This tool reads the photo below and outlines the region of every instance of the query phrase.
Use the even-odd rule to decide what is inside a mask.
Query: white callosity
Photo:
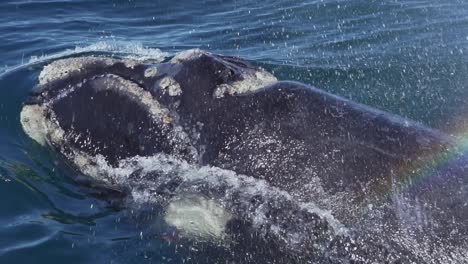
[[[158,73],[158,71],[156,67],[150,67],[146,69],[144,73],[144,77],[148,78],[155,77]]]
[[[240,80],[235,81],[218,85],[214,91],[213,96],[216,98],[220,98],[227,94],[230,95],[235,95],[242,94],[255,91],[265,86],[273,83],[278,81],[277,78],[270,73],[261,68],[257,68],[255,69],[250,69],[240,72]],[[182,63],[186,61],[194,60],[200,57],[204,54],[214,56],[210,53],[199,49],[192,49],[184,51],[178,53],[172,58],[171,63]],[[222,63],[230,64],[229,62],[225,61]]]
[[[169,76],[166,76],[157,81],[155,85],[160,88],[163,92],[163,93],[167,93],[170,96],[178,96],[182,94],[182,90],[179,84],[173,77]]]
[[[24,130],[26,134],[37,142],[42,145],[51,144],[60,144],[63,142],[65,133],[61,128],[55,118],[55,116],[52,112],[48,111],[45,106],[35,105],[25,105],[22,110],[20,114],[20,121]],[[49,118],[46,118],[46,115],[49,115]]]
[[[223,84],[217,86],[214,92],[214,98],[221,98],[227,94],[232,96],[233,95],[243,94],[255,91],[265,86],[273,83],[279,81],[273,75],[260,68],[256,68],[255,72],[247,71],[241,74],[241,80],[229,83]]]
[[[39,76],[39,85],[46,85],[46,84],[59,79],[63,79],[67,77],[74,72],[79,72],[91,65],[98,63],[106,66],[110,66],[120,61],[123,62],[126,67],[130,69],[134,69],[135,65],[136,66],[142,63],[135,59],[128,59],[120,60],[104,57],[97,57],[90,56],[84,57],[69,58],[57,60],[45,66],[41,72]]]
[[[46,138],[48,133],[47,128],[47,121],[45,117],[45,107],[37,105],[25,105],[22,109],[20,116],[20,121],[23,128],[26,134],[41,145],[46,145]]]
[[[178,53],[172,58],[170,62],[173,63],[180,63],[198,58],[204,54],[206,54],[210,55],[211,53],[204,51],[200,49],[191,49],[183,51],[182,51]]]
[[[39,84],[44,85],[55,80],[66,78],[70,73],[74,72],[78,72],[88,66],[98,62],[107,65],[111,65],[117,62],[117,60],[109,58],[97,57],[80,57],[76,58],[69,58],[65,59],[57,60],[45,66],[41,72],[39,76]]]
[[[139,86],[135,83],[122,78],[116,75],[112,74],[107,74],[103,76],[98,77],[103,79],[104,85],[99,87],[101,89],[107,89],[116,90],[122,93],[128,94],[130,96],[137,98],[139,103],[145,106],[149,113],[151,113],[154,120],[157,120],[164,123],[172,123],[172,118],[168,110],[161,105],[158,101],[154,99],[150,92],[146,91]]]

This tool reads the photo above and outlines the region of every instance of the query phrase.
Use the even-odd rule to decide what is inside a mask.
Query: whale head
[[[81,172],[89,172],[90,158],[102,157],[115,166],[120,160],[136,156],[149,156],[158,153],[165,153],[190,161],[197,160],[198,152],[194,145],[194,135],[184,127],[180,120],[184,113],[201,111],[210,107],[210,102],[219,98],[250,92],[276,80],[272,75],[263,70],[237,58],[215,55],[205,51],[195,49],[178,53],[169,62],[156,64],[147,64],[132,60],[121,60],[103,57],[80,57],[57,60],[45,66],[39,76],[39,81],[27,100],[21,112],[21,123],[26,134],[39,143],[53,147],[69,158],[73,158],[73,163]]]

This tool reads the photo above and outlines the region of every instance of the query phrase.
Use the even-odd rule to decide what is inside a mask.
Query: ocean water
[[[34,85],[42,66],[56,59],[84,54],[109,55],[156,61],[173,56],[176,52],[190,48],[199,48],[227,55],[239,56],[267,69],[280,79],[301,81],[361,103],[410,118],[451,134],[463,134],[468,127],[468,4],[465,0],[427,1],[337,1],[333,0],[311,1],[252,1],[74,0],[63,1],[45,0],[16,1],[2,0],[0,6],[0,263],[184,263],[192,256],[186,252],[178,238],[160,231],[161,219],[150,213],[112,207],[69,178],[71,172],[56,162],[54,154],[34,143],[22,131],[19,121],[21,105]]]

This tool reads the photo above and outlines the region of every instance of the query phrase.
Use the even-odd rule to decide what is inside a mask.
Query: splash
[[[142,43],[138,42],[116,41],[99,41],[99,42],[83,46],[77,46],[73,49],[69,49],[55,54],[40,56],[41,57],[34,56],[30,58],[29,63],[45,62],[56,59],[69,56],[92,52],[104,52],[122,58],[144,61],[159,62],[163,61],[169,54],[160,50],[161,49],[145,47]]]
[[[359,219],[373,219],[380,209],[385,208],[390,204],[398,222],[398,229],[389,236],[391,240],[403,246],[415,255],[420,257],[426,263],[440,263],[442,259],[444,263],[466,263],[467,256],[459,252],[467,252],[468,242],[462,238],[456,238],[464,236],[463,230],[466,219],[455,218],[452,214],[448,214],[443,211],[466,210],[467,203],[462,200],[467,197],[466,186],[467,180],[463,180],[467,153],[468,155],[468,129],[458,131],[447,137],[447,141],[438,143],[418,152],[411,160],[395,166],[391,171],[391,182],[379,190],[360,207]],[[461,240],[457,243],[449,242],[454,238]],[[464,209],[459,206],[458,201],[464,203]],[[382,223],[377,220],[376,227]],[[444,233],[439,233],[442,229]]]
[[[107,162],[104,157],[99,155],[95,157],[88,156],[89,164],[94,164],[95,177],[117,186],[130,186],[131,203],[140,204],[159,204],[166,208],[165,218],[169,224],[175,226],[184,233],[197,234],[198,238],[202,237],[222,238],[226,236],[223,232],[227,222],[234,214],[239,219],[247,220],[252,226],[257,234],[280,242],[292,252],[301,253],[312,249],[322,251],[335,240],[348,239],[348,230],[329,212],[320,208],[313,203],[302,203],[293,198],[289,193],[277,188],[270,186],[267,182],[216,167],[195,165],[166,154],[159,154],[149,157],[143,157],[137,156],[119,161],[118,167],[114,167]],[[195,197],[206,197],[195,203],[186,201],[187,195]],[[184,219],[181,214],[191,214],[190,219]]]
[[[144,62],[159,63],[166,59],[171,54],[164,52],[157,48],[152,48],[144,46],[141,42],[121,41],[111,40],[113,41],[101,41],[86,45],[79,45],[74,48],[65,50],[57,53],[38,56],[31,56],[28,61],[24,61],[18,65],[10,67],[5,67],[0,74],[0,78],[4,75],[22,68],[32,66],[49,63],[51,61],[77,55],[91,53],[104,53],[108,56],[113,56],[118,58],[129,59]]]

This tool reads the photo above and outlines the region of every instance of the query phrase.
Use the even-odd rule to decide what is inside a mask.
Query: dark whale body
[[[462,263],[457,252],[466,251],[468,232],[468,182],[466,158],[452,137],[403,118],[346,100],[301,83],[275,80],[270,74],[237,58],[216,55],[200,51],[192,51],[177,56],[169,62],[153,65],[102,58],[77,58],[47,66],[40,83],[26,103],[22,115],[22,124],[28,134],[37,141],[51,146],[81,172],[125,189],[151,189],[155,195],[173,197],[175,192],[196,190],[211,199],[221,200],[228,211],[238,216],[236,222],[230,221],[231,230],[253,227],[251,213],[261,211],[268,221],[256,227],[268,229],[265,236],[275,241],[285,252],[291,248],[281,243],[293,243],[299,264],[307,261],[325,263],[384,263],[426,263],[430,260],[439,263],[446,255],[444,250],[452,252],[452,261]],[[128,173],[128,186],[103,170],[98,157],[104,159],[107,166],[116,168],[135,157],[151,157],[161,153],[197,167],[212,167],[246,176],[244,187],[233,190],[229,184],[186,183],[175,175],[153,190],[144,185],[160,181],[164,178],[159,170],[147,171],[137,166]],[[258,179],[273,189],[288,194],[279,198],[263,193],[246,193],[241,189],[252,184],[251,179]],[[297,201],[318,204],[331,212],[333,219],[305,210]],[[338,233],[331,220],[335,220],[348,229],[347,234]],[[45,72],[59,71],[67,64],[61,75],[47,77]],[[451,159],[447,166],[434,166],[437,160]],[[38,122],[30,114],[39,112],[42,119]],[[414,243],[429,244],[429,248],[413,246]],[[306,234],[297,239],[290,234]],[[423,174],[424,179],[413,184]],[[324,196],[331,199],[328,203],[323,200]],[[443,247],[440,253],[433,248]]]

